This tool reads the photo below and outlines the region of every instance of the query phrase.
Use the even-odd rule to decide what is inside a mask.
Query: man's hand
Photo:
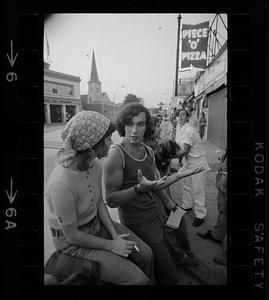
[[[174,212],[178,209],[178,205],[176,204],[169,210]]]
[[[138,179],[139,189],[144,192],[150,192],[151,189],[160,185],[164,183],[167,177],[168,176],[165,176],[157,180],[152,180],[154,181],[149,180],[144,176],[143,175],[141,170],[139,168],[138,173]]]
[[[197,174],[202,172],[206,170],[205,169],[204,167],[200,167],[192,169],[193,170],[189,170],[185,167],[187,167],[187,165],[185,165],[177,171],[181,178],[182,178]]]
[[[134,247],[135,243],[134,241],[125,240],[124,238],[128,236],[130,234],[128,233],[124,234],[120,234],[115,238],[112,241],[112,247],[111,251],[119,255],[124,257],[128,257],[129,253],[130,255]]]
[[[175,203],[173,207],[170,208],[166,207],[165,206],[166,216],[164,222],[166,223],[170,215],[171,211],[174,212],[178,209],[179,206]]]

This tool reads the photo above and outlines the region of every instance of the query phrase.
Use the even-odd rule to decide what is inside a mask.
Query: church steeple
[[[91,75],[89,83],[90,82],[94,82],[99,84],[101,83],[98,77],[98,75],[96,65],[94,51],[93,49],[92,60]]]
[[[88,82],[88,103],[92,102],[101,101],[102,99],[102,95],[101,84],[102,84],[98,77],[95,59],[94,51],[93,49],[92,59],[91,74],[90,79]]]

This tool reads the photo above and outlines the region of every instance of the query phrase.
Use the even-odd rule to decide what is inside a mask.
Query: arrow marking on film
[[[11,65],[11,67],[13,67],[17,58],[18,54],[17,52],[14,59],[13,56],[13,41],[11,40],[10,42],[10,46],[11,50],[10,57],[9,54],[6,54]]]
[[[13,182],[11,177],[10,189],[10,193],[9,194],[7,190],[6,193],[10,203],[11,204],[13,203],[17,194],[17,190],[13,196]]]

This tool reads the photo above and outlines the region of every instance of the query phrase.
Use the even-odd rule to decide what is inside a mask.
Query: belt
[[[53,237],[59,237],[64,235],[65,234],[61,231],[63,230],[51,228],[50,229]],[[80,229],[85,226],[89,227],[90,226],[93,224],[96,219],[96,217],[95,217],[87,223],[83,225],[79,226],[79,230]]]
[[[62,231],[62,230],[51,228],[50,229],[53,237],[59,237],[64,235]]]

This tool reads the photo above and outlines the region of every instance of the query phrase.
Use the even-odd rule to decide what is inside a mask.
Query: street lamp
[[[117,92],[120,88],[125,88],[125,86],[121,85],[123,86],[119,86],[115,91],[113,95],[114,111],[113,109],[114,114],[113,112],[114,116],[115,114],[116,109],[115,96]]]
[[[125,88],[125,86],[119,86],[115,91],[113,95],[113,101],[115,105],[115,96],[117,92],[120,88]]]

